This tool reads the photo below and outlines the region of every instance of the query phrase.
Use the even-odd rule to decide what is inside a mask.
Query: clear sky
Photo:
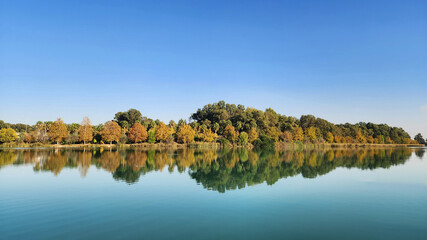
[[[427,1],[195,1],[0,1],[0,118],[6,122],[34,124],[39,120],[54,120],[59,116],[67,122],[79,122],[87,115],[95,125],[112,119],[116,112],[136,108],[146,116],[164,121],[186,119],[199,107],[219,100],[262,109],[271,107],[279,113],[298,117],[303,114],[312,114],[335,123],[367,121],[404,127],[413,137],[419,131],[427,138]]]

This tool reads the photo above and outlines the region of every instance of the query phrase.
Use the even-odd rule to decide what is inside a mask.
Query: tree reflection
[[[101,168],[112,173],[113,178],[118,181],[123,181],[130,184],[140,181],[141,175],[155,171],[162,171],[166,168],[170,172],[177,170],[181,173],[187,171],[190,177],[207,189],[222,192],[229,190],[238,189],[261,183],[274,184],[280,179],[301,175],[305,178],[314,178],[328,173],[339,167],[369,170],[380,168],[388,168],[395,165],[402,164],[414,153],[418,158],[423,158],[425,149],[395,148],[386,148],[382,149],[360,149],[350,150],[342,149],[291,151],[263,151],[257,152],[244,149],[231,150],[227,149],[217,150],[204,150],[184,149],[173,151],[158,151],[152,150],[148,151],[130,150],[123,151],[83,150],[64,150],[60,151],[38,150],[0,150],[0,167],[12,164],[32,164],[35,171],[48,171],[56,175],[60,174],[63,168],[77,168],[82,178],[86,176],[91,165]]]

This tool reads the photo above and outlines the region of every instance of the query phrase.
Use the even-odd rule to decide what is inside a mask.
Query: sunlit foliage
[[[128,133],[128,137],[130,141],[134,143],[138,143],[143,142],[147,140],[148,134],[144,126],[143,126],[139,123],[135,123],[130,129]]]
[[[113,121],[108,121],[104,126],[104,127],[101,132],[102,140],[111,144],[114,141],[118,142],[121,136],[121,129],[117,122]]]
[[[85,145],[86,143],[87,142],[92,141],[93,137],[93,128],[91,124],[90,120],[88,117],[84,117],[84,118],[78,130],[79,136],[79,140],[84,142]]]
[[[162,122],[161,122],[156,126],[155,131],[155,137],[158,141],[163,142],[167,141],[168,138],[171,134],[171,130]]]
[[[177,141],[181,143],[192,143],[194,140],[195,132],[191,126],[186,124],[185,125],[181,125],[178,129],[177,134]]]
[[[65,138],[68,136],[68,132],[67,128],[65,124],[60,117],[55,122],[53,122],[49,128],[48,133],[49,136],[51,140],[56,142],[58,144]]]
[[[11,128],[2,128],[4,129],[0,129],[0,142],[3,143],[7,143],[15,141],[18,137],[15,131]]]

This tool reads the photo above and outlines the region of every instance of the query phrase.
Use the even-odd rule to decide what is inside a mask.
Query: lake
[[[244,149],[232,150],[194,150],[190,149],[171,151],[111,150],[107,149],[88,150],[8,149],[0,150],[0,239],[269,239],[427,239],[427,156],[425,148],[389,148],[385,149],[363,149],[293,150],[278,152],[257,152]]]

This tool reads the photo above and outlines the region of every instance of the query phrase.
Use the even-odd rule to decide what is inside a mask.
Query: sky
[[[199,108],[219,100],[261,109],[270,107],[281,114],[298,117],[304,114],[312,114],[335,123],[348,123],[366,122],[383,123],[404,128],[412,137],[420,131],[427,138],[427,1],[207,1],[15,1],[0,0],[0,119],[6,122],[33,124],[40,120],[47,121],[60,117],[66,122],[81,122],[84,116],[88,116],[94,124],[103,123],[114,118],[116,112],[136,108],[145,116],[164,121],[186,119]]]

